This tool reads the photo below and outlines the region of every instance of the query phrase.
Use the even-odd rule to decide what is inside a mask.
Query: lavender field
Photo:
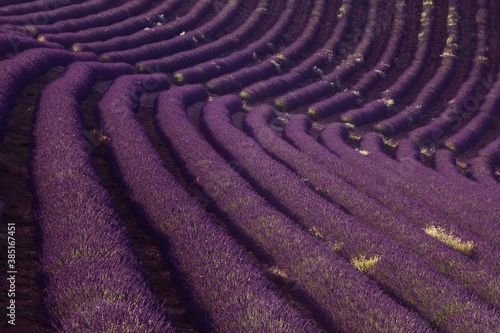
[[[493,0],[42,0],[4,0],[0,2],[0,157],[1,285],[1,332],[93,332],[362,333],[500,333],[500,3]]]

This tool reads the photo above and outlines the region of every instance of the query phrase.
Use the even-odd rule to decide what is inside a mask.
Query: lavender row
[[[257,144],[230,124],[231,113],[237,112],[240,106],[239,100],[234,95],[220,98],[206,105],[203,111],[202,126],[205,130],[209,140],[229,159],[236,162],[243,175],[280,210],[291,216],[317,237],[327,242],[332,249],[348,257],[357,254],[370,254],[377,251],[379,246],[366,244],[367,240],[374,239],[372,230],[361,226],[362,231],[352,227],[357,225],[354,218],[346,215],[313,192],[289,170],[277,163],[261,150]],[[352,241],[349,237],[361,240],[361,243]],[[337,228],[338,232],[330,232]],[[370,328],[377,330],[376,326]],[[254,164],[257,159],[259,164]],[[397,325],[391,329],[397,329]],[[377,238],[377,243],[381,242]],[[387,313],[391,313],[390,309]]]
[[[445,149],[438,149],[434,155],[434,169],[440,173],[448,177],[456,177],[454,180],[461,183],[465,187],[479,187],[482,189],[485,187],[498,185],[495,174],[496,171],[494,162],[489,158],[480,154],[471,160],[466,170],[470,169],[470,174],[474,181],[466,177],[459,171],[454,154],[450,151]]]
[[[482,148],[478,151],[478,155],[489,159],[496,165],[500,164],[500,135],[498,135],[495,139],[489,142],[486,146]]]
[[[187,67],[212,59],[216,58],[220,55],[230,51],[243,43],[254,33],[265,18],[269,9],[269,4],[268,0],[260,0],[252,13],[245,22],[241,24],[239,28],[215,41],[191,50],[177,53],[162,59],[148,60],[139,63],[135,66],[144,72],[150,72],[153,68],[155,72],[170,72]]]
[[[14,31],[4,31],[0,30],[0,55],[3,55],[5,53],[18,53],[30,49],[34,48],[38,48],[45,47],[43,48],[61,49],[62,47],[55,43],[43,43],[27,36]]]
[[[298,89],[294,90],[276,98],[274,104],[282,110],[286,110],[288,106],[298,107],[315,101],[330,93],[335,85],[341,86],[343,81],[355,73],[355,72],[364,61],[371,51],[377,31],[378,24],[377,20],[379,3],[378,0],[370,0],[370,5],[367,16],[367,23],[364,30],[362,39],[353,52],[340,64],[330,73],[326,75],[319,81]]]
[[[277,43],[291,23],[296,11],[297,0],[287,0],[286,4],[279,18],[270,30],[265,33],[261,38],[249,44],[242,50],[234,52],[227,56],[218,59],[210,60],[193,67],[184,69],[175,73],[174,76],[178,83],[194,83],[207,81],[215,77],[229,72],[234,71],[248,63],[257,60],[260,55],[266,53],[267,46]]]
[[[402,42],[405,35],[406,17],[406,2],[397,2],[395,15],[390,37],[385,48],[385,50],[377,64],[369,71],[361,76],[359,80],[350,88],[327,99],[315,103],[310,106],[307,111],[308,115],[314,118],[323,118],[356,106],[362,100],[363,96],[371,90],[380,80],[384,79],[393,67],[397,56],[401,50]]]
[[[203,0],[197,2],[186,14],[178,19],[175,20],[171,12],[171,20],[163,14],[156,16],[157,23],[151,27],[148,25],[143,29],[132,34],[127,34],[115,37],[111,36],[112,38],[102,42],[89,43],[85,44],[78,44],[73,47],[82,47],[93,51],[97,53],[102,53],[102,46],[112,55],[136,49],[143,48],[150,44],[167,41],[169,39],[177,37],[185,30],[197,27],[199,23],[205,17],[209,15],[213,15],[213,0]]]
[[[366,124],[380,118],[400,100],[411,88],[423,73],[426,61],[430,51],[431,43],[431,37],[434,19],[434,5],[432,1],[423,1],[423,10],[421,14],[421,24],[418,36],[418,44],[411,64],[398,78],[390,87],[383,92],[381,98],[370,102],[362,107],[353,109],[346,112],[341,115],[341,120],[358,126]]]
[[[498,235],[495,236],[494,220],[498,213],[495,212],[495,207],[484,205],[481,201],[491,201],[482,193],[478,192],[474,193],[471,188],[466,190],[447,180],[434,171],[428,169],[419,163],[401,163],[390,158],[383,153],[381,138],[375,134],[368,134],[364,136],[361,147],[366,156],[361,155],[346,144],[343,139],[347,137],[347,129],[336,125],[329,125],[321,132],[320,139],[322,144],[345,160],[368,173],[372,173],[399,191],[416,200],[436,214],[446,219],[453,220],[463,228],[491,243],[498,245]],[[367,163],[371,166],[371,162],[375,162],[381,166],[375,169],[367,168]],[[481,198],[471,199],[473,193]],[[423,185],[421,179],[426,179]],[[485,222],[479,225],[477,221]]]
[[[275,114],[270,106],[256,107],[245,119],[244,126],[261,146],[274,158],[305,179],[308,185],[329,201],[341,207],[361,222],[371,226],[410,253],[413,252],[429,265],[437,269],[452,261],[456,264],[455,269],[446,274],[458,284],[479,295],[488,302],[500,308],[500,293],[490,291],[496,284],[496,276],[487,268],[482,267],[466,257],[468,251],[456,251],[438,239],[430,237],[426,230],[426,225],[409,220],[401,214],[393,211],[365,193],[335,174],[331,173],[330,169],[318,163],[283,140],[276,136],[266,123]],[[498,266],[499,261],[498,250],[490,245],[495,251],[493,255],[486,252],[481,260],[489,260],[489,264]],[[488,280],[489,288],[477,287],[478,282],[486,282]]]
[[[446,196],[440,198],[442,204],[448,202],[452,205],[454,201],[460,202],[466,207],[470,206],[473,212],[461,213],[463,219],[476,222],[480,220],[485,225],[475,226],[476,233],[487,235],[487,225],[494,226],[499,215],[499,208],[491,205],[492,200],[498,200],[500,192],[495,191],[491,191],[481,186],[472,187],[467,179],[449,179],[438,174],[433,170],[422,165],[418,158],[409,156],[418,156],[419,152],[419,146],[409,139],[402,139],[398,144],[396,155],[396,159],[400,162],[400,166],[409,166],[423,177],[430,178],[432,182],[446,188],[435,191]],[[373,147],[382,145],[379,137],[373,135],[366,139],[368,144]],[[494,240],[495,243],[498,244],[498,240]],[[467,195],[464,194],[466,190]]]
[[[297,65],[292,67],[289,72],[280,75],[274,76],[266,80],[254,83],[246,87],[240,93],[240,97],[252,101],[261,100],[268,96],[283,93],[292,88],[300,82],[305,81],[314,73],[322,73],[321,68],[332,61],[333,55],[337,53],[347,30],[352,11],[352,0],[344,0],[338,11],[337,17],[339,18],[335,25],[329,38],[321,49]]]
[[[155,26],[163,21],[178,9],[182,2],[181,0],[168,0],[148,10],[143,14],[134,16],[122,21],[103,27],[95,27],[75,32],[66,32],[55,35],[45,35],[46,40],[53,41],[63,44],[70,42],[74,43],[72,47],[73,51],[90,50],[98,54],[113,50],[123,49],[129,47],[124,43],[116,43],[112,41],[116,38],[123,38],[124,35],[129,36],[135,32]]]
[[[47,11],[56,8],[64,6],[83,2],[85,0],[56,0],[58,1],[50,0],[24,1],[20,4],[18,0],[14,0],[18,3],[4,6],[0,8],[0,16],[10,16],[17,15],[28,14],[39,11]],[[4,5],[5,1],[2,1],[2,6]]]
[[[43,74],[52,67],[61,65],[63,66],[75,61],[88,60],[94,59],[93,54],[84,53],[76,55],[69,52],[57,49],[29,49],[9,59],[4,60],[0,62],[0,142],[3,141],[7,123],[11,110],[13,107],[18,93],[30,82],[37,77]]]
[[[182,25],[183,29],[190,29],[189,31],[173,37],[173,33],[178,31],[180,27],[176,26],[175,21],[171,24],[174,25],[171,35],[166,33],[163,28],[157,29],[159,33],[149,34],[145,36],[154,36],[154,38],[142,37],[137,39],[132,45],[129,37],[124,42],[128,49],[121,51],[113,51],[107,52],[101,55],[100,59],[104,61],[117,61],[133,63],[150,59],[164,57],[190,48],[194,48],[208,39],[217,36],[224,27],[234,20],[238,13],[242,0],[228,1],[225,6],[205,23],[195,28],[194,27],[200,19],[198,15],[202,10],[187,16],[185,23],[186,25]],[[211,0],[200,1],[200,7],[208,9],[213,5]],[[170,37],[174,38],[168,39]]]
[[[166,318],[165,311],[149,288],[141,266],[135,256],[125,229],[112,205],[111,199],[100,183],[92,164],[80,119],[79,103],[87,96],[98,74],[107,79],[133,72],[133,68],[121,65],[106,66],[80,63],[69,67],[61,78],[47,85],[42,91],[36,106],[36,118],[34,126],[34,146],[31,162],[31,173],[36,201],[36,214],[40,223],[41,265],[44,282],[44,293],[43,304],[51,327],[54,331],[71,332],[101,331],[174,332]]]
[[[498,110],[500,109],[500,74],[499,72],[493,85],[487,94],[476,115],[468,121],[468,123],[453,135],[445,140],[444,146],[456,153],[464,152],[466,150],[474,146],[480,139],[492,126],[492,120],[496,118],[498,114]]]
[[[293,281],[294,287],[313,311],[321,313],[317,317],[327,326],[347,332],[374,332],[375,323],[379,324],[378,331],[404,330],[405,328],[395,324],[388,317],[384,310],[391,310],[389,317],[394,318],[407,315],[406,310],[397,306],[394,302],[353,268],[347,261],[333,253],[329,246],[300,227],[274,208],[263,198],[256,193],[251,187],[206,141],[196,130],[188,118],[186,111],[187,107],[201,98],[206,98],[205,89],[201,86],[188,86],[163,93],[158,100],[156,120],[157,124],[169,147],[175,154],[176,158],[191,179],[202,189],[204,194],[220,215],[224,217],[226,222],[247,244],[255,253],[259,253],[273,263],[276,270],[286,278]],[[417,319],[411,323],[425,329],[425,324]],[[362,306],[370,309],[368,313],[358,310]]]
[[[274,104],[281,109],[286,110],[288,106],[293,106],[294,108],[311,103],[329,94],[334,86],[341,87],[348,78],[355,74],[355,73],[365,61],[370,54],[376,39],[378,33],[379,23],[377,20],[379,16],[379,10],[380,2],[377,0],[369,0],[369,9],[367,15],[367,23],[364,29],[361,40],[354,51],[340,64],[331,72],[323,77],[320,81],[310,84],[305,87],[294,90],[276,98]]]
[[[314,5],[302,33],[294,42],[282,49],[278,55],[274,55],[262,61],[256,65],[240,69],[228,75],[220,76],[205,83],[210,91],[220,95],[228,93],[257,81],[263,80],[278,73],[290,62],[294,61],[300,57],[302,53],[306,51],[314,42],[325,17],[326,7],[326,1],[322,0],[315,0]]]
[[[177,280],[181,285],[189,307],[195,313],[200,329],[206,331],[229,332],[311,332],[315,329],[280,298],[269,282],[264,277],[244,250],[221,228],[209,216],[175,179],[165,167],[140,124],[135,118],[133,112],[139,105],[137,92],[144,91],[164,90],[169,83],[165,75],[135,75],[119,77],[101,99],[96,110],[96,114],[110,138],[109,151],[116,174],[136,210],[140,211],[148,226],[156,235],[160,244],[164,244],[164,251],[170,262],[175,268]]]
[[[495,173],[495,166],[490,159],[479,156],[475,158],[470,162],[471,168],[471,174],[475,181],[476,181],[482,185],[496,187],[497,190],[500,190],[499,184],[496,178]]]
[[[479,256],[475,259],[481,264],[484,265],[494,272],[500,272],[499,260],[499,254],[498,249],[485,246],[484,241],[498,247],[498,240],[495,236],[487,235],[488,223],[490,227],[494,225],[496,219],[490,219],[479,215],[483,212],[477,209],[477,204],[472,200],[469,205],[479,212],[468,212],[458,211],[453,213],[456,217],[448,217],[451,223],[456,225],[455,229],[468,231],[483,239],[483,242],[479,242],[475,243],[480,252],[489,257],[489,260],[485,260]],[[420,149],[417,144],[409,139],[402,139],[398,144],[395,157],[397,161],[399,161],[402,168],[406,168],[404,177],[408,177],[410,173],[415,177],[415,174],[420,176],[419,181],[425,181],[427,176],[431,183],[443,178],[440,174],[437,178],[435,171],[422,165],[420,161]],[[447,206],[456,206],[453,190],[457,192],[459,194],[466,192],[473,193],[475,189],[479,193],[483,192],[485,188],[475,183],[464,177],[455,177],[451,178],[447,175],[444,179],[453,184],[453,189],[449,194],[440,193],[440,204]],[[380,137],[372,133],[371,135],[366,135],[362,142],[362,147],[368,151],[375,152],[373,155],[378,155],[384,159],[387,157],[378,149],[382,144]],[[458,243],[468,243],[471,247],[475,241],[461,241],[457,240]],[[477,226],[477,221],[486,221],[486,225]],[[485,207],[486,211],[491,213],[491,209]],[[457,224],[458,216],[460,216],[461,221]],[[425,200],[433,200],[431,196]],[[460,237],[452,236],[458,239],[462,239]],[[446,211],[442,216],[447,216]],[[495,212],[491,215],[498,215]],[[442,196],[448,194],[448,197]],[[452,232],[449,232],[451,237]],[[442,184],[439,186],[446,186]]]
[[[19,5],[18,0],[5,0],[0,4],[0,8],[4,8],[8,6],[12,5],[16,6]],[[35,0],[26,0],[28,1],[24,1],[23,3],[31,2]]]
[[[433,158],[433,168],[438,172],[449,178],[453,178],[462,176],[458,168],[456,163],[456,159],[454,155],[451,151],[444,149],[439,149],[435,151]]]
[[[426,125],[415,129],[409,133],[409,137],[413,140],[424,144],[438,141],[451,128],[462,121],[465,114],[471,112],[469,104],[472,100],[478,97],[476,91],[477,87],[481,84],[487,87],[488,83],[484,79],[485,72],[484,72],[488,54],[488,31],[489,27],[488,0],[478,0],[478,10],[475,17],[476,27],[476,47],[471,69],[465,82],[461,84],[457,92],[453,98],[448,104],[443,112],[435,119]]]
[[[132,16],[138,15],[144,8],[149,8],[153,0],[134,0],[115,7],[110,8],[98,13],[80,18],[60,21],[50,25],[35,26],[38,38],[46,40],[52,40],[50,36],[55,35],[57,42],[62,44],[63,40],[59,38],[58,34],[62,32],[74,32],[96,27],[108,26],[114,23],[122,21]],[[74,41],[68,41],[62,45],[68,48]]]
[[[409,306],[444,332],[454,332],[465,325],[470,332],[480,332],[484,330],[492,332],[500,319],[494,310],[479,299],[445,278],[418,258],[396,245],[388,238],[330,203],[313,191],[301,180],[287,168],[274,160],[261,149],[258,144],[231,125],[231,113],[236,112],[240,107],[238,99],[234,96],[228,96],[210,103],[204,108],[202,126],[206,131],[207,136],[227,158],[236,161],[242,169],[242,174],[277,207],[305,227],[313,231],[315,235],[331,245],[338,252],[352,261],[353,265],[371,276],[386,290],[396,297],[398,301]],[[452,304],[473,304],[469,309],[461,308],[461,314],[445,315],[446,308]],[[478,315],[486,320],[481,323],[472,323],[469,319]],[[261,139],[270,142],[272,137],[263,133]],[[446,293],[441,292],[443,287],[447,289]],[[401,261],[409,264],[402,266]],[[254,161],[259,160],[258,167]]]
[[[456,63],[456,55],[458,48],[458,43],[460,40],[458,22],[458,0],[452,0],[449,2],[447,23],[448,37],[446,41],[446,46],[441,55],[442,59],[440,64],[432,78],[428,81],[424,88],[420,91],[411,104],[391,117],[381,121],[374,125],[375,129],[385,134],[395,134],[405,130],[412,125],[418,120],[429,113],[433,103],[438,96],[444,91],[454,74]]]
[[[41,10],[37,12],[24,14],[0,17],[0,24],[29,25],[44,25],[67,19],[78,18],[86,16],[108,8],[113,5],[114,1],[112,0],[93,0],[82,3],[73,4],[62,7],[57,7],[54,9],[46,11]]]
[[[355,167],[333,154],[306,133],[311,125],[304,116],[292,116],[286,124],[283,135],[286,140],[313,159],[328,168],[330,173],[332,172],[349,184],[353,186],[362,193],[361,196],[369,196],[391,210],[397,218],[403,218],[401,224],[410,222],[414,225],[409,228],[420,228],[422,232],[429,228],[436,227],[452,233],[458,238],[463,239],[463,243],[474,245],[461,247],[462,243],[444,242],[447,246],[466,255],[477,263],[484,266],[492,272],[500,272],[500,253],[497,247],[485,241],[466,229],[457,227],[454,221],[442,218],[438,215],[428,211],[425,206],[404,193],[394,188],[382,179],[360,167]],[[353,193],[344,201],[351,200],[355,201],[345,206],[352,205],[359,199],[359,194]],[[396,230],[390,230],[389,233],[400,232]],[[382,219],[380,215],[371,218]],[[340,187],[335,187],[338,191],[342,192]],[[374,207],[373,211],[381,211]],[[340,195],[347,195],[349,188],[346,193]],[[345,183],[343,187],[349,187]],[[361,206],[353,209],[361,209]],[[411,234],[419,232],[415,230]],[[382,221],[375,221],[376,224]],[[357,151],[355,154],[361,155]],[[333,178],[329,174],[328,178]]]

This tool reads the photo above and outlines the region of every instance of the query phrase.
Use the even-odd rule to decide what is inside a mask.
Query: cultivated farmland
[[[0,3],[0,208],[2,256],[1,281],[2,332],[212,332],[467,333],[500,333],[500,4],[494,0],[123,0],[5,0]]]

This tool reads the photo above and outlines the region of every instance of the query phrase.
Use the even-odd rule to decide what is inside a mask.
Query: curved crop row
[[[454,155],[451,151],[444,149],[440,149],[435,151],[433,158],[433,168],[440,173],[448,177],[457,177],[461,175],[456,163],[456,159]]]
[[[195,66],[178,71],[173,75],[178,83],[196,83],[211,79],[217,76],[231,72],[243,67],[250,62],[255,61],[261,54],[265,53],[268,46],[277,42],[281,36],[291,24],[295,14],[298,4],[298,0],[287,0],[286,4],[279,18],[267,33],[257,40],[247,45],[244,49],[234,52],[227,56],[217,59],[204,62]]]
[[[498,136],[484,147],[482,148],[478,151],[478,155],[489,159],[496,165],[500,163],[500,135],[498,135]]]
[[[11,5],[19,5],[18,0],[5,0],[0,4],[0,8],[4,8]],[[25,0],[27,1],[23,1],[23,4],[31,3],[37,0]]]
[[[63,7],[57,6],[53,9],[47,11],[43,10],[37,12],[10,16],[0,17],[0,24],[29,25],[44,25],[53,23],[59,21],[64,20],[84,17],[84,16],[93,14],[101,10],[104,10],[112,5],[114,1],[112,0],[90,0],[83,3],[72,4]]]
[[[383,92],[381,98],[370,102],[361,107],[350,110],[341,115],[341,120],[348,123],[354,124],[357,126],[363,125],[378,119],[381,117],[391,108],[406,94],[419,78],[422,74],[425,66],[425,62],[430,52],[432,31],[434,24],[434,2],[425,0],[423,3],[423,10],[421,14],[421,24],[418,36],[418,44],[411,63],[390,87]]]
[[[253,190],[249,184],[208,144],[189,121],[186,112],[188,105],[204,95],[202,86],[187,86],[160,95],[157,107],[158,126],[181,164],[186,167],[189,174],[203,190],[220,214],[228,220],[231,227],[249,241],[252,250],[261,253],[296,283],[294,289],[303,294],[313,311],[320,311],[321,320],[329,326],[352,332],[359,331],[368,332],[373,330],[372,321],[382,326],[378,330],[402,330],[404,327],[387,326],[383,327],[386,316],[383,309],[395,307],[392,301],[360,274],[345,260],[334,254],[328,245],[309,234],[274,208]],[[368,312],[358,311],[361,306],[368,308]],[[204,156],[203,161],[199,160],[196,156]],[[351,325],[356,322],[356,329]],[[424,331],[424,326],[419,324]]]
[[[73,51],[90,50],[96,53],[101,53],[113,50],[118,50],[120,46],[127,49],[127,45],[119,42],[120,38],[125,38],[122,36],[130,36],[135,32],[155,26],[158,20],[160,22],[173,13],[179,8],[183,0],[171,0],[162,2],[158,5],[141,14],[116,23],[101,27],[91,27],[82,31],[70,32],[61,32],[57,34],[47,34],[43,35],[45,40],[64,44],[69,43],[73,43],[72,47]],[[116,39],[117,42],[112,41]]]
[[[487,301],[499,308],[500,303],[496,300],[500,295],[490,291],[496,289],[495,275],[491,273],[489,268],[481,267],[467,258],[468,251],[457,251],[437,239],[429,237],[425,230],[426,226],[412,221],[384,206],[336,175],[331,173],[329,169],[318,163],[276,136],[265,122],[274,114],[270,106],[256,107],[244,120],[244,127],[269,154],[306,180],[307,184],[320,194],[331,202],[338,205],[361,222],[374,227],[381,234],[385,235],[402,248],[417,255],[429,265],[438,269],[453,260],[455,267],[446,274],[458,284],[480,295]],[[500,258],[494,256],[499,251],[495,251],[492,257],[486,252],[481,260],[489,260],[489,265],[495,266]],[[489,284],[488,288],[477,288],[479,281]],[[405,262],[412,261],[409,255]]]
[[[41,0],[23,1],[20,4],[18,0],[12,0],[17,2],[16,4],[12,4],[3,6],[7,2],[2,0],[2,6],[0,9],[0,16],[6,16],[21,15],[41,11],[45,11],[52,10],[59,7],[71,5],[83,2],[85,0]]]
[[[246,41],[259,26],[266,15],[268,11],[269,4],[269,0],[260,0],[248,19],[232,32],[208,44],[203,45],[192,50],[188,50],[183,52],[179,52],[165,58],[156,60],[149,60],[138,63],[136,66],[142,72],[152,69],[156,72],[170,72],[206,61],[215,58],[219,55],[230,51]]]
[[[456,153],[462,152],[474,146],[485,133],[491,128],[492,120],[496,118],[500,109],[500,73],[499,73],[493,85],[486,96],[476,115],[468,121],[466,125],[453,135],[445,140],[444,146]]]
[[[32,180],[36,197],[36,210],[41,232],[41,263],[45,284],[44,307],[48,314],[52,330],[68,332],[100,331],[173,332],[158,301],[150,290],[141,267],[132,249],[125,229],[112,206],[110,198],[100,183],[88,154],[79,113],[79,102],[87,96],[98,73],[108,79],[133,71],[132,67],[120,65],[109,66],[77,64],[69,67],[62,77],[44,88],[37,104],[36,119],[34,129],[34,148],[31,162]]]
[[[333,55],[337,53],[343,38],[345,35],[352,12],[352,0],[344,0],[338,11],[337,16],[338,20],[329,38],[321,49],[300,63],[292,67],[288,73],[278,75],[265,80],[254,83],[246,87],[240,92],[240,96],[246,100],[254,101],[259,100],[271,95],[276,95],[284,92],[293,87],[298,83],[302,81],[306,81],[315,71],[319,72],[323,66],[327,65],[331,60]]]
[[[32,28],[38,34],[38,38],[46,40],[51,38],[45,34],[49,34],[59,35],[61,31],[68,32],[75,32],[93,27],[108,26],[114,23],[123,21],[129,17],[139,14],[145,7],[149,7],[154,0],[135,0],[133,1],[127,2],[119,6],[109,8],[99,13],[85,16],[81,18],[59,21],[49,25],[36,26]],[[63,44],[66,47],[71,46],[71,43]],[[61,43],[62,41],[59,37],[58,42]]]
[[[401,49],[402,42],[405,35],[406,17],[406,8],[407,6],[405,2],[397,2],[393,25],[392,24],[391,34],[384,52],[378,62],[371,70],[361,76],[358,81],[349,88],[325,100],[313,103],[307,110],[307,114],[314,118],[323,118],[333,114],[342,112],[347,109],[355,106],[366,93],[370,90],[392,70],[394,66],[395,60]]]
[[[29,49],[14,57],[0,62],[0,142],[3,141],[6,125],[17,95],[23,87],[35,78],[49,70],[52,66],[65,65],[78,60],[91,60],[96,58],[91,54],[86,53],[78,54],[73,54],[64,50],[54,49]]]
[[[276,98],[274,102],[276,107],[286,110],[291,104],[295,108],[314,101],[322,97],[331,92],[334,86],[341,87],[347,79],[355,73],[368,57],[374,45],[376,37],[379,32],[379,26],[377,19],[380,15],[379,11],[380,3],[378,0],[369,0],[369,9],[367,15],[367,21],[362,36],[363,36],[356,48],[342,63],[335,67],[333,71],[326,75],[319,81],[298,89],[289,92]]]
[[[205,130],[209,140],[213,141],[223,154],[237,162],[250,182],[268,197],[272,198],[275,205],[308,229],[314,229],[321,238],[335,245],[339,252],[355,263],[370,260],[376,262],[366,268],[367,274],[373,273],[377,281],[397,296],[399,301],[407,302],[423,316],[443,331],[452,332],[468,326],[465,331],[475,332],[493,331],[499,320],[494,310],[474,297],[452,283],[443,281],[437,289],[433,290],[429,285],[438,278],[438,272],[431,269],[423,262],[395,244],[384,235],[333,205],[314,192],[292,172],[269,156],[251,139],[230,124],[230,117],[240,106],[239,100],[234,96],[226,96],[207,104],[203,110],[202,126]],[[449,316],[444,309],[448,306],[454,306],[463,304],[458,313]],[[436,301],[444,286],[449,287],[451,292],[445,294],[451,298]],[[472,323],[467,318],[474,318],[477,314],[486,319],[481,323]],[[272,145],[272,136],[263,133],[260,141],[268,142]],[[255,167],[254,160],[260,160],[259,165]],[[400,262],[406,262],[405,266],[401,267]],[[424,284],[426,292],[422,292]]]
[[[454,177],[455,182],[459,182],[464,186],[477,188],[488,187],[494,187],[498,185],[497,176],[496,178],[495,162],[486,154],[480,153],[470,161],[465,170],[465,172],[469,172],[471,179],[465,177],[457,165],[455,157],[453,153],[446,149],[440,149],[435,152],[433,162],[434,160],[434,169],[444,175],[451,178]]]
[[[451,101],[449,101],[444,111],[439,114],[439,116],[431,121],[426,125],[416,128],[408,134],[411,139],[424,145],[429,143],[436,142],[441,139],[446,132],[455,125],[459,124],[463,121],[464,115],[471,112],[469,103],[477,98],[477,88],[480,84],[484,84],[485,65],[487,61],[488,51],[488,33],[489,27],[488,0],[478,0],[478,10],[475,17],[476,29],[476,45],[474,57],[472,61],[472,67],[469,72],[467,80],[461,84],[457,92]]]
[[[496,179],[495,174],[495,167],[491,160],[487,158],[481,157],[477,157],[472,159],[470,163],[471,167],[471,174],[475,181],[476,181],[483,185],[488,186],[497,186],[499,185]]]
[[[171,38],[179,37],[182,31],[190,27],[196,27],[204,18],[213,14],[213,0],[198,1],[189,11],[178,19],[168,20],[169,17],[163,14],[147,19],[158,22],[151,27],[149,22],[144,29],[133,33],[120,36],[111,36],[109,40],[74,45],[72,50],[89,50],[96,53],[111,54],[120,54],[120,52],[139,54],[142,46],[143,51],[148,45],[167,41]],[[172,6],[171,9],[176,9],[176,6]],[[171,18],[174,13],[170,13]]]
[[[369,172],[363,167],[353,166],[330,152],[313,138],[306,133],[310,125],[304,116],[292,116],[287,123],[283,132],[284,139],[304,153],[331,170],[336,175],[340,177],[363,193],[376,200],[391,210],[396,214],[402,216],[423,230],[432,226],[436,226],[452,231],[460,237],[474,244],[473,249],[463,249],[454,247],[454,244],[446,244],[450,247],[460,251],[476,262],[495,272],[500,272],[500,255],[497,247],[490,244],[466,229],[458,227],[453,220],[445,219],[430,211],[423,205],[385,181],[371,170]],[[361,155],[357,151],[355,154]]]
[[[275,74],[279,73],[286,64],[294,61],[301,56],[301,53],[305,52],[313,43],[325,17],[326,7],[326,1],[322,0],[315,0],[308,21],[301,34],[295,41],[284,48],[279,53],[268,58],[253,66],[243,68],[229,74],[208,81],[206,84],[209,90],[217,94],[222,95],[230,92],[254,82],[265,79]]]
[[[7,53],[19,53],[26,50],[31,49],[37,48],[62,49],[61,45],[54,43],[43,43],[33,39],[24,35],[21,35],[13,31],[0,31],[0,55],[4,55]]]
[[[136,40],[136,44],[131,44],[130,38],[125,41],[129,48],[122,51],[114,51],[103,53],[100,57],[100,61],[119,61],[123,62],[134,63],[145,60],[167,56],[194,47],[208,39],[218,35],[221,29],[235,19],[239,7],[242,3],[242,0],[230,1],[219,11],[207,22],[183,34],[182,32],[178,35],[170,39],[166,39],[170,36],[164,32],[162,27],[158,28],[159,34],[151,34],[147,33],[146,36],[150,35],[155,37],[153,39],[143,38]],[[197,14],[203,13],[205,3],[208,10],[212,0],[207,0],[199,2],[201,10],[187,15],[184,23],[188,26],[195,25],[200,18]],[[174,31],[176,31],[181,27],[177,27],[174,20]],[[164,27],[169,27],[169,24]]]
[[[220,228],[186,191],[180,186],[166,168],[138,122],[134,117],[133,110],[139,106],[138,99],[131,96],[140,86],[149,91],[165,89],[169,82],[164,75],[135,75],[119,77],[105,94],[97,106],[97,114],[110,138],[110,153],[114,161],[117,173],[129,195],[129,199],[143,212],[148,224],[158,238],[159,242],[165,245],[167,256],[176,269],[179,281],[184,285],[184,292],[191,306],[198,314],[200,328],[220,332],[236,332],[240,331],[253,332],[311,332],[315,329],[295,311],[282,300],[240,246]]]
[[[374,125],[374,129],[385,134],[395,134],[407,129],[416,121],[429,113],[431,107],[433,102],[446,87],[454,73],[456,65],[456,55],[460,39],[458,25],[458,1],[454,0],[450,0],[448,10],[447,28],[448,32],[448,37],[446,41],[446,46],[441,54],[442,60],[433,77],[427,82],[425,87],[421,90],[410,105],[396,114],[396,115],[379,122]]]
[[[363,156],[345,144],[344,139],[347,135],[345,128],[332,125],[325,127],[320,136],[321,143],[350,163],[371,173],[378,174],[381,179],[390,182],[391,186],[399,189],[411,197],[419,201],[429,209],[444,218],[452,220],[466,230],[474,233],[493,244],[499,244],[498,237],[495,219],[498,215],[498,209],[487,203],[494,199],[490,195],[496,196],[492,191],[475,192],[469,189],[467,193],[463,193],[463,188],[452,181],[448,181],[433,170],[428,169],[417,161],[407,160],[403,163],[393,160],[382,151],[382,139],[377,135],[365,135],[361,147],[368,156]],[[369,160],[375,162],[383,167],[368,170],[366,166]],[[421,179],[427,180],[424,187]],[[469,207],[468,211],[462,208]]]

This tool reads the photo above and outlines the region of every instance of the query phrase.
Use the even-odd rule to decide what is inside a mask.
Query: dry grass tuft
[[[381,258],[382,257],[377,255],[375,256],[367,258],[365,255],[360,255],[360,256],[352,258],[351,260],[351,264],[357,269],[362,272],[365,272],[376,264]]]
[[[473,250],[474,244],[472,241],[465,241],[456,236],[451,232],[446,231],[444,228],[433,226],[429,226],[424,229],[425,233],[434,238],[435,238],[444,243],[448,246],[460,252],[465,255],[469,256]]]

